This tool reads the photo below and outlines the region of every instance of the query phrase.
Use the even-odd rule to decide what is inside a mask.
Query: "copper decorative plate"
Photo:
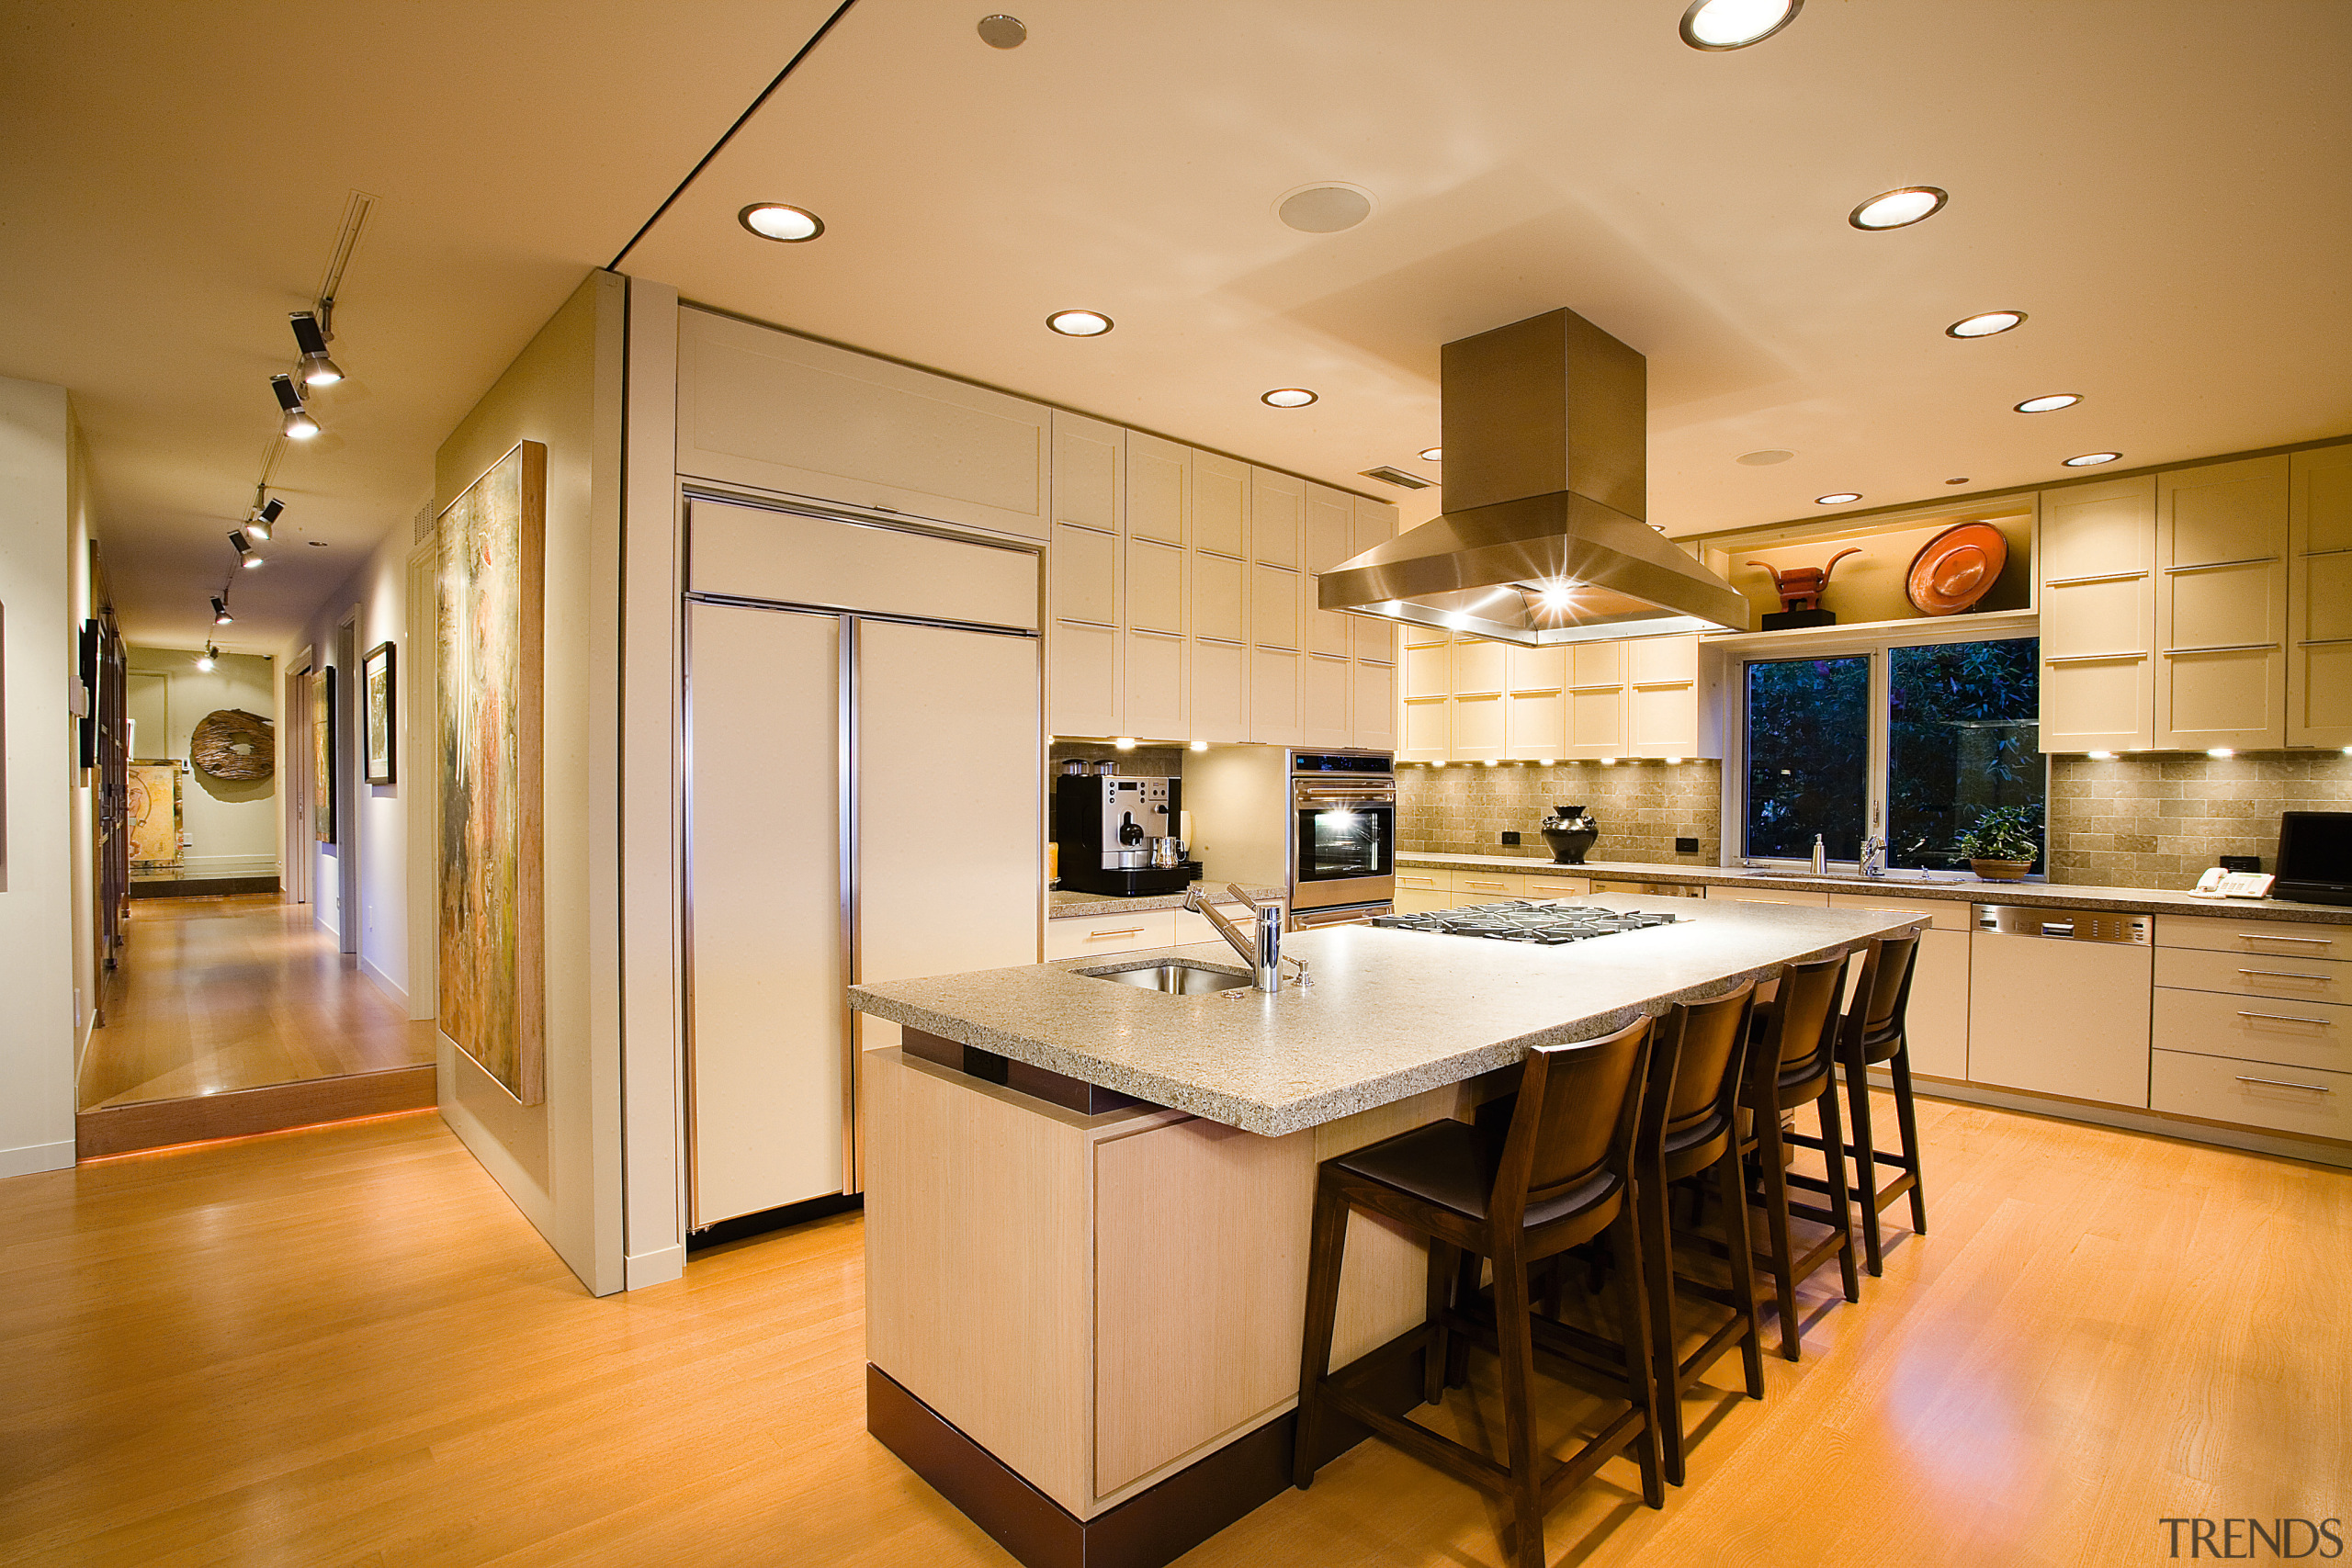
[[[2006,537],[1995,525],[1971,521],[1950,528],[1932,537],[1917,554],[1907,572],[1906,592],[1910,602],[1927,615],[1945,615],[1962,613],[1974,605],[1994,585],[2006,565],[2008,546]]]

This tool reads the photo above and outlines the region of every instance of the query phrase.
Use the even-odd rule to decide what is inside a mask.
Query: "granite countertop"
[[[1552,948],[1355,925],[1294,933],[1283,945],[1311,966],[1312,987],[1177,996],[1111,983],[1078,971],[1138,968],[1177,956],[1207,967],[1242,972],[1224,942],[850,987],[853,1007],[917,1030],[1256,1134],[1283,1135],[1517,1064],[1530,1047],[1597,1037],[1680,1000],[1699,1000],[1904,924],[1873,911],[1611,897],[1600,903],[1674,914],[1675,923]]]
[[[1895,897],[2000,904],[2140,914],[2202,915],[2229,919],[2292,920],[2322,924],[2352,924],[2352,908],[2299,903],[2274,899],[2211,898],[2168,890],[2041,883],[1996,883],[1972,877],[1925,883],[1914,873],[1900,873],[1879,878],[1751,874],[1736,868],[1593,861],[1567,866],[1545,858],[1403,852],[1396,857],[1399,868],[1462,868],[1560,876],[1594,875],[1604,878],[1714,886],[1737,886]]]
[[[1135,912],[1182,908],[1186,901],[1183,894],[1124,897],[1066,889],[1049,890],[1047,919],[1079,918]],[[1287,899],[1288,888],[1277,886],[1244,886],[1254,900]],[[1212,896],[1212,902],[1229,905],[1231,900],[1224,883],[1204,878],[1204,885]]]

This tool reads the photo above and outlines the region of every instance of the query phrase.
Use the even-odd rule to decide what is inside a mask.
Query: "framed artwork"
[[[331,845],[336,843],[335,803],[336,671],[331,666],[313,674],[312,730],[313,765],[312,792],[312,819],[316,841]]]
[[[389,640],[367,653],[361,669],[364,712],[364,776],[369,784],[389,784],[396,783],[396,743],[394,727],[396,687],[396,649]]]
[[[436,769],[441,826],[436,917],[439,1030],[522,1105],[543,1100],[545,1017],[542,838],[542,710],[546,446],[525,441],[503,457],[440,513],[435,631]]]
[[[126,807],[130,862],[135,870],[178,866],[182,859],[181,838],[180,766],[174,760],[134,761],[127,769]]]

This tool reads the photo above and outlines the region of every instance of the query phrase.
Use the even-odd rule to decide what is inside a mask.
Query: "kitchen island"
[[[1674,923],[1550,947],[1355,926],[1295,934],[1284,948],[1308,964],[1311,987],[1175,995],[1119,983],[1104,975],[1169,962],[1238,973],[1222,942],[853,987],[852,1006],[901,1026],[903,1046],[869,1053],[865,1064],[869,1429],[1026,1564],[1155,1565],[1170,1561],[1286,1485],[1313,1187],[1318,1162],[1508,1093],[1530,1047],[1588,1039],[1908,924],[1883,913],[1610,897],[1593,903],[1674,915]],[[1408,1332],[1421,1320],[1426,1261],[1421,1246],[1362,1213],[1351,1219],[1334,1360],[1342,1363]],[[1396,1408],[1417,1398],[1418,1363],[1398,1364]]]

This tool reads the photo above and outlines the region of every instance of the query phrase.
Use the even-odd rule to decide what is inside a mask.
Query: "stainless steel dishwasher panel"
[[[1970,956],[1969,1071],[1971,1081],[2105,1104],[2143,1108],[2148,1104],[2153,968],[2152,921],[2144,916],[2010,906],[1978,905]]]

